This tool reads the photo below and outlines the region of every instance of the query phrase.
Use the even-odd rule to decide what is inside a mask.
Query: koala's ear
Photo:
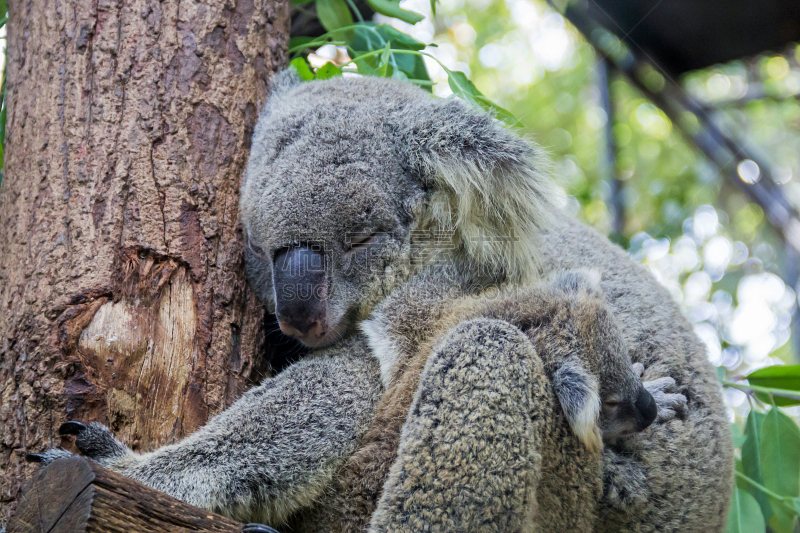
[[[548,224],[553,206],[561,195],[549,177],[549,166],[541,149],[533,146],[505,128],[489,114],[472,108],[469,104],[457,99],[437,100],[424,109],[414,109],[405,143],[411,167],[425,185],[434,189],[426,210],[426,217],[441,229],[454,232],[457,252],[474,266],[505,274],[512,281],[530,280],[537,271],[537,244],[539,231]]]
[[[289,91],[289,90],[303,82],[295,67],[290,66],[277,73],[271,80],[269,95],[270,99]]]
[[[578,269],[555,273],[551,276],[550,281],[551,287],[567,294],[577,294],[584,293],[591,296],[602,297],[604,293],[601,286],[601,275],[599,271],[592,269]]]
[[[553,387],[572,430],[591,452],[599,452],[602,448],[602,441],[598,423],[601,405],[598,382],[595,377],[588,372],[584,366],[577,358],[571,357],[564,362],[556,371],[553,377]]]

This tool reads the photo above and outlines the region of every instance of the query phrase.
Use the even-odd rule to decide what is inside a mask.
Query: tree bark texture
[[[41,469],[27,485],[19,501],[18,509],[8,525],[8,533],[201,533],[240,533],[243,525],[217,514],[190,505],[103,468],[87,459],[76,457],[57,461]]]
[[[227,406],[266,370],[256,355],[263,345],[263,312],[246,285],[238,217],[238,189],[254,124],[272,74],[285,63],[290,10],[287,0],[16,0],[9,4],[6,159],[0,199],[0,522],[7,522],[23,482],[35,469],[24,465],[24,454],[59,445],[55,430],[69,419],[104,421],[133,449],[150,450],[190,433]]]

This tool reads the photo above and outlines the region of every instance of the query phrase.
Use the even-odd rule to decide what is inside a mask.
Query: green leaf
[[[342,76],[342,72],[340,68],[330,62],[329,62],[316,70],[316,78],[322,80],[329,79],[338,76]]]
[[[379,76],[386,77],[388,72],[391,53],[391,43],[387,42],[382,53],[380,57],[380,63],[377,72]]]
[[[369,58],[355,59],[354,62],[357,68],[358,73],[365,76],[379,76],[377,69],[377,62],[375,57],[367,57]]]
[[[423,50],[426,46],[425,44],[415,39],[411,36],[394,28],[394,27],[386,25],[379,25],[376,29],[387,39],[392,40],[397,48],[412,50]]]
[[[399,7],[399,2],[394,2],[390,0],[367,0],[368,5],[375,11],[383,15],[396,18],[411,24],[415,24],[425,19],[424,16],[412,11],[405,10]]]
[[[311,37],[305,36],[299,36],[297,37],[292,37],[289,42],[289,50],[294,49],[315,41],[315,39]]]
[[[7,0],[0,0],[0,17],[5,16],[7,15],[8,11],[7,4]]]
[[[759,441],[760,447],[759,452],[763,485],[768,489],[782,496],[797,497],[800,493],[800,430],[795,422],[778,408],[773,408],[767,413],[763,422]]]
[[[445,69],[448,74],[448,84],[453,92],[457,95],[469,100],[473,101],[475,96],[481,95],[481,93],[467,77],[463,72]]]
[[[317,15],[323,27],[329,32],[331,32],[340,28],[353,25],[353,20],[352,15],[347,6],[345,0],[316,0]]]
[[[733,493],[727,519],[725,533],[749,533],[764,532],[766,528],[765,520],[761,513],[760,507],[752,495],[745,491],[736,488]]]
[[[520,121],[509,111],[496,104],[484,96],[466,76],[463,72],[457,71],[451,71],[445,68],[448,75],[448,84],[455,94],[474,104],[478,105],[484,109],[493,113],[506,124],[510,126],[521,126]]]
[[[436,0],[430,0],[430,4],[432,15],[436,16]]]
[[[314,75],[305,59],[299,56],[290,62],[290,66],[294,68],[300,76],[302,80],[307,81],[313,80],[315,76]]]
[[[290,2],[294,5],[300,5],[309,3],[314,1],[316,0],[293,0]]]
[[[741,447],[742,469],[742,473],[759,484],[764,485],[761,468],[761,456],[760,443],[763,424],[766,414],[751,410],[745,423],[745,428],[744,435],[745,439]],[[768,521],[772,515],[772,508],[768,497],[761,491],[753,487],[749,487],[748,490],[755,498],[759,504],[764,518]]]
[[[520,120],[512,113],[504,108],[498,105],[481,94],[480,96],[475,97],[476,101],[485,109],[492,112],[502,121],[509,126],[517,127],[522,125]]]
[[[354,37],[349,44],[350,57],[355,58],[361,54],[384,49],[387,43],[391,44],[391,50],[402,50],[419,51],[425,48],[425,44],[402,32],[390,26],[382,24],[365,23],[354,29]],[[392,68],[387,69],[387,76],[390,71],[392,77],[402,78],[401,74],[397,73],[394,67],[398,70],[403,72],[408,79],[429,82],[430,78],[423,57],[418,54],[395,54],[391,64]],[[354,61],[360,73],[367,75],[377,75],[378,59],[365,58]],[[364,66],[365,59],[369,63]],[[425,88],[430,91],[430,86]]]
[[[791,391],[800,391],[800,365],[776,365],[757,370],[749,374],[747,378],[750,384],[758,386]],[[775,404],[781,407],[793,406],[800,405],[800,401],[788,398],[777,396],[773,396]],[[758,393],[755,395],[762,401],[766,403],[771,403],[768,394]]]
[[[797,516],[796,512],[789,510],[784,505],[778,504],[776,501],[773,514],[768,523],[772,531],[776,533],[794,533]]]

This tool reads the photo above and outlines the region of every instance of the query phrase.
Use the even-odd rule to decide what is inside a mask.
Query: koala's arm
[[[76,434],[76,447],[99,464],[191,504],[221,513],[246,522],[278,523],[292,512],[313,502],[341,464],[354,450],[373,413],[381,388],[378,364],[366,351],[350,342],[329,351],[335,354],[317,356],[300,361],[245,394],[227,410],[215,417],[205,426],[182,441],[142,455],[135,454],[115,439],[105,427],[99,424],[66,423],[65,432]],[[58,450],[51,450],[38,459],[46,463],[58,457]]]

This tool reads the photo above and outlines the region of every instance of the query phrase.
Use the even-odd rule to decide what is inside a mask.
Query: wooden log
[[[75,457],[56,461],[41,469],[25,487],[16,512],[8,525],[8,533],[182,533],[195,532],[238,533],[243,530],[243,524],[217,514],[190,505],[108,470],[82,457]]]

